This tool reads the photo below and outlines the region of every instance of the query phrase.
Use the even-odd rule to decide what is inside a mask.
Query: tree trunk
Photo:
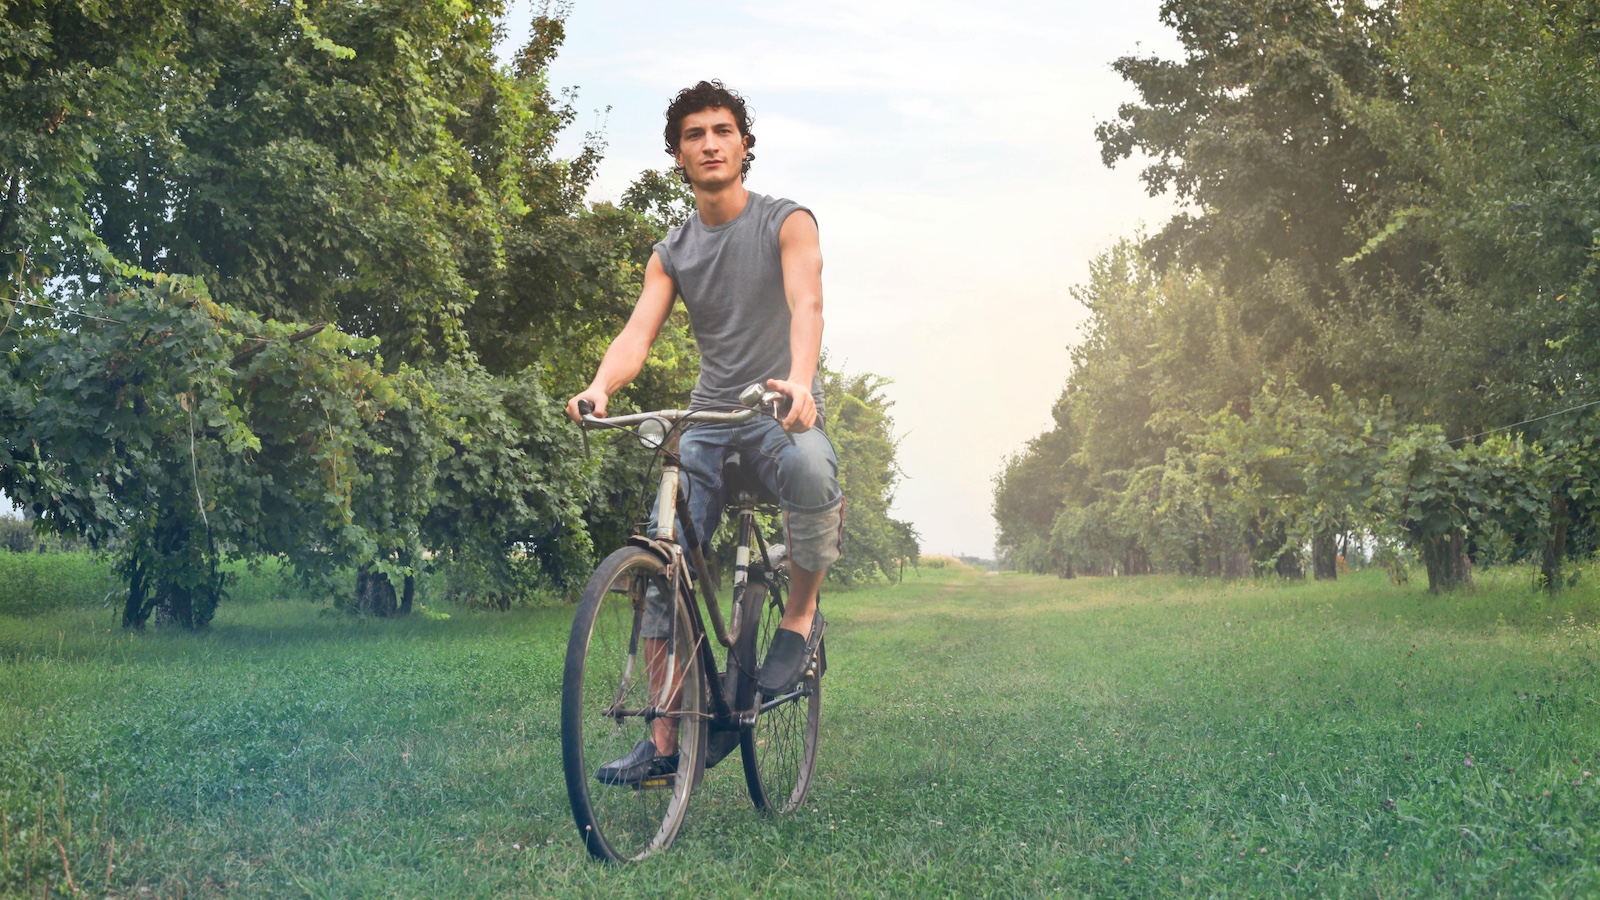
[[[128,594],[122,618],[122,628],[143,629],[149,612],[145,607],[146,588],[144,568],[136,558],[132,563],[129,579]]]
[[[1429,593],[1440,594],[1462,588],[1470,588],[1472,584],[1470,559],[1466,556],[1465,539],[1459,528],[1454,528],[1442,535],[1423,541],[1422,555],[1429,579]]]
[[[1239,546],[1225,556],[1224,577],[1232,579],[1241,579],[1250,577],[1253,573],[1253,558],[1249,547]]]
[[[3,210],[0,210],[0,247],[10,246],[10,234],[13,224],[16,220],[16,213],[20,187],[21,171],[19,169],[10,175]]]
[[[1545,544],[1541,569],[1545,591],[1554,594],[1563,588],[1562,562],[1565,556],[1569,522],[1568,506],[1565,494],[1558,490],[1551,495],[1551,528]]]
[[[157,601],[154,614],[158,625],[176,624],[187,629],[192,629],[194,619],[192,598],[187,590],[177,589],[170,585],[157,582],[156,591]]]
[[[1274,570],[1279,577],[1287,579],[1304,580],[1305,574],[1300,558],[1299,548],[1286,543],[1276,558],[1274,565]]]
[[[1321,529],[1313,535],[1312,546],[1312,567],[1315,580],[1337,580],[1337,533],[1331,529]]]
[[[395,588],[385,573],[372,571],[369,566],[362,566],[357,572],[356,599],[356,607],[362,614],[380,617],[387,617],[393,615],[398,607]]]

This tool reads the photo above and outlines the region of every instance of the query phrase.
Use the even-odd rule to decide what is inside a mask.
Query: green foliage
[[[442,370],[435,384],[442,402],[456,424],[449,438],[452,451],[441,464],[437,483],[438,497],[422,523],[429,549],[458,565],[480,573],[492,588],[485,598],[499,606],[530,583],[517,573],[538,574],[566,589],[586,578],[593,548],[583,515],[594,490],[595,469],[584,461],[577,429],[562,415],[561,404],[543,390],[538,369],[526,370],[514,378],[497,378],[478,368],[461,367]]]
[[[1340,533],[1378,528],[1368,515],[1379,472],[1381,446],[1395,430],[1397,418],[1387,397],[1374,404],[1353,400],[1335,384],[1327,400],[1310,395],[1293,383],[1280,386],[1269,382],[1249,403],[1221,411],[1206,420],[1205,428],[1189,438],[1201,456],[1213,460],[1218,471],[1216,503],[1230,510],[1241,540],[1252,544],[1256,566],[1278,566],[1283,553],[1298,554],[1298,549]]]
[[[656,229],[663,233],[684,221],[698,209],[692,189],[672,168],[661,170],[645,170],[624,193],[622,200],[624,206],[647,217]]]
[[[1348,274],[1340,265],[1360,247],[1360,233],[1351,227],[1380,199],[1387,157],[1362,126],[1353,106],[1363,98],[1397,96],[1400,82],[1388,66],[1380,42],[1394,30],[1394,3],[1332,3],[1325,0],[1167,0],[1160,13],[1185,48],[1179,61],[1133,56],[1121,58],[1113,66],[1139,93],[1140,102],[1120,106],[1116,121],[1102,123],[1096,130],[1108,166],[1139,152],[1149,159],[1141,175],[1151,194],[1170,192],[1186,206],[1145,246],[1157,261],[1207,269],[1236,297],[1240,333],[1257,340],[1267,362],[1292,365],[1303,380],[1322,389],[1333,379],[1308,339],[1326,308],[1349,303]]]
[[[383,4],[325,0],[308,4],[195,4],[142,76],[152,82],[141,99],[165,110],[156,127],[121,133],[98,152],[84,201],[94,233],[115,256],[148,270],[204,276],[217,300],[268,316],[333,322],[352,333],[383,336],[390,363],[438,358],[464,346],[460,318],[473,299],[472,269],[498,257],[506,218],[525,206],[516,150],[545,140],[538,132],[559,123],[535,109],[541,91],[496,68],[492,47],[499,2],[461,4],[420,0]],[[92,245],[70,244],[66,270],[82,294],[99,288],[102,268]]]
[[[0,123],[0,301],[44,297],[46,279],[61,273],[92,227],[84,202],[98,181],[97,165],[121,147],[159,144],[174,126],[170,114],[190,102],[200,87],[187,71],[174,68],[171,46],[185,35],[186,2],[12,2],[0,14]],[[7,305],[1,312],[11,318],[15,311]]]
[[[1073,435],[1064,409],[1058,405],[1056,411],[1058,423],[1056,428],[1031,440],[1024,450],[1010,457],[996,476],[992,513],[999,529],[995,544],[1004,550],[1004,560],[1009,566],[1027,571],[1067,574],[1066,562],[1049,538],[1069,485],[1081,483],[1081,477],[1073,469]]]
[[[286,553],[301,561],[333,552],[356,554],[365,532],[352,518],[351,498],[366,476],[358,468],[357,450],[370,439],[365,429],[395,397],[393,383],[358,355],[375,344],[328,329],[303,332],[212,303],[195,282],[158,276],[151,286],[87,299],[82,307],[90,316],[70,330],[60,324],[33,320],[4,361],[0,406],[8,426],[0,435],[0,486],[56,529],[81,535],[93,546],[116,550],[119,570],[130,586],[123,624],[139,627],[157,607],[188,628],[208,623],[228,580],[219,566],[225,553]]]
[[[81,549],[81,545],[74,537],[52,532],[36,526],[35,521],[0,514],[0,550],[18,553],[35,552],[60,552]]]
[[[1145,572],[1151,565],[1175,571],[1219,570],[1230,551],[1211,533],[1216,515],[1205,478],[1186,455],[1185,436],[1197,432],[1218,408],[1246,402],[1261,379],[1260,343],[1242,332],[1239,306],[1206,275],[1157,265],[1131,243],[1123,241],[1094,262],[1089,283],[1074,292],[1091,313],[1082,342],[1072,349],[1072,373],[1053,411],[1057,426],[1030,444],[996,479],[995,512],[999,526],[998,549],[1014,566],[1064,575]],[[1163,543],[1159,549],[1145,543],[1146,538]]]
[[[1161,10],[1183,47],[1181,58],[1125,57],[1115,67],[1140,94],[1097,130],[1108,165],[1143,153],[1146,186],[1185,205],[1154,238],[1103,255],[1078,295],[1091,312],[1057,411],[1057,426],[1009,463],[995,490],[1001,549],[1019,567],[1060,573],[1156,570],[1238,574],[1245,554],[1256,571],[1295,574],[1308,547],[1317,577],[1333,577],[1336,541],[1347,533],[1423,559],[1434,591],[1471,584],[1471,560],[1541,560],[1541,581],[1553,591],[1566,582],[1561,560],[1594,550],[1597,532],[1591,427],[1572,413],[1590,397],[1600,359],[1587,337],[1600,302],[1600,232],[1594,15],[1582,4],[1486,5],[1454,0],[1345,4],[1314,0],[1173,0]]]
[[[583,202],[602,147],[592,135],[575,160],[552,159],[555,140],[576,114],[551,96],[546,72],[565,35],[559,10],[542,9],[511,67],[496,62],[500,2],[301,0],[286,4],[12,4],[0,20],[0,331],[1,483],[54,528],[114,552],[130,588],[123,622],[137,627],[157,608],[190,628],[206,624],[232,578],[226,559],[280,558],[309,584],[354,571],[362,597],[413,581],[429,564],[447,568],[482,601],[499,606],[537,586],[563,587],[583,576],[593,533],[620,532],[619,505],[581,462],[555,400],[581,384],[626,316],[674,195],[646,177],[625,208]],[[685,320],[677,316],[631,396],[642,402],[683,393],[697,361]],[[272,320],[329,323],[312,331]]]
[[[1393,66],[1408,79],[1403,95],[1372,99],[1358,107],[1365,129],[1380,142],[1392,163],[1387,196],[1361,230],[1385,246],[1427,259],[1430,277],[1381,291],[1362,317],[1340,316],[1340,355],[1375,366],[1397,395],[1409,380],[1405,401],[1456,434],[1563,408],[1587,394],[1598,359],[1586,334],[1597,305],[1595,255],[1600,197],[1594,129],[1600,124],[1600,87],[1593,61],[1596,34],[1593,11],[1582,4],[1478,4],[1451,0],[1404,3],[1398,31],[1385,48]]]
[[[898,442],[889,411],[893,404],[883,392],[890,382],[871,373],[849,374],[827,367],[825,361],[822,374],[826,415],[826,431],[838,455],[840,484],[846,499],[843,555],[828,571],[829,578],[847,585],[882,577],[898,578],[901,559],[915,566],[919,551],[918,535],[910,524],[889,517],[895,487],[901,475],[894,453]]]
[[[0,549],[0,616],[30,616],[54,612],[67,607],[87,607],[99,609],[120,598],[119,580],[104,562],[91,553],[82,551],[54,552],[16,552]]]

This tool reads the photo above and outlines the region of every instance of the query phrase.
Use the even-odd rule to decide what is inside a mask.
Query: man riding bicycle
[[[823,431],[823,399],[818,369],[823,326],[820,247],[816,222],[810,210],[793,202],[747,191],[743,182],[752,162],[755,140],[744,98],[713,79],[680,91],[666,110],[665,143],[679,173],[693,189],[698,209],[656,246],[646,268],[641,295],[623,331],[612,341],[590,385],[567,403],[567,415],[580,421],[579,402],[593,403],[595,416],[605,416],[608,398],[637,377],[678,296],[683,297],[701,355],[701,367],[689,410],[738,409],[740,392],[755,382],[787,396],[787,410],[780,421],[760,416],[738,425],[689,425],[679,443],[693,529],[707,558],[725,501],[723,466],[735,453],[779,500],[783,513],[791,575],[790,600],[757,678],[760,691],[771,696],[794,683],[816,652],[824,625],[816,603],[822,577],[840,553],[843,507],[835,451]],[[676,771],[678,721],[665,715],[652,721],[652,741],[642,741],[630,753],[601,767],[596,777],[609,784],[636,784],[646,778]],[[645,642],[665,643],[646,624]]]

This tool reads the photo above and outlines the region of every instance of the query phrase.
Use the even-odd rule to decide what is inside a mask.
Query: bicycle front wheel
[[[773,699],[760,696],[754,685],[758,650],[764,654],[785,612],[781,599],[763,582],[753,579],[745,590],[745,615],[757,617],[740,630],[738,656],[748,674],[742,679],[736,700],[740,710],[748,710],[758,702],[763,706],[753,725],[741,732],[741,756],[752,801],[759,810],[775,813],[791,812],[803,803],[812,780],[820,722],[822,649],[819,645],[816,658],[795,684]]]
[[[565,779],[575,822],[589,852],[598,859],[619,862],[639,859],[670,844],[683,822],[691,792],[704,766],[707,690],[688,612],[667,583],[664,562],[655,554],[640,547],[625,547],[606,557],[589,581],[581,598],[570,635],[562,691],[561,730]],[[677,723],[678,772],[627,781],[599,770],[630,753],[639,742],[651,739],[655,721]]]

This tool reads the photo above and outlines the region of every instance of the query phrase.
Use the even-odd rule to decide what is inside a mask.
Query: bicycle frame
[[[752,543],[765,560],[768,546],[756,523],[757,499],[742,490],[731,505],[738,507],[731,622],[724,617],[715,584],[700,548],[683,490],[681,466],[677,463],[681,428],[669,428],[660,449],[664,461],[656,498],[657,517],[651,534],[630,536],[629,543],[650,548],[666,563],[668,582],[685,598],[693,631],[693,641],[709,681],[722,689],[711,690],[711,732],[735,732],[752,724],[760,710],[793,699],[792,695],[776,698],[748,710],[733,709],[732,688],[722,677],[738,663],[732,652],[740,628],[753,617],[744,615],[743,600],[750,573]],[[671,633],[667,642],[667,684],[675,683],[679,664],[675,650],[677,634]],[[729,650],[727,671],[721,668],[706,635],[715,634],[718,643]],[[630,424],[653,416],[622,416],[608,421],[618,425]],[[647,718],[674,714],[664,710],[647,710]],[[781,589],[774,578],[768,587],[781,597]],[[721,760],[722,755],[714,751],[708,765]],[[659,510],[674,509],[677,516],[660,515]],[[748,413],[730,415],[749,419]],[[754,678],[754,672],[744,672],[745,677]],[[676,629],[676,617],[668,618]],[[680,542],[678,529],[685,532]]]

